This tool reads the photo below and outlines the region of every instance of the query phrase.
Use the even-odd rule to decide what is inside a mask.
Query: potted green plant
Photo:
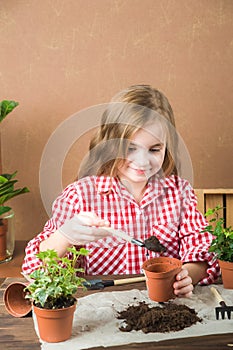
[[[4,120],[6,116],[16,108],[19,104],[18,102],[10,100],[2,100],[0,103],[0,123]],[[2,169],[1,148],[1,133],[0,135],[0,174],[2,173]]]
[[[221,270],[223,284],[225,288],[229,289],[233,289],[233,230],[231,226],[225,228],[225,223],[223,218],[219,216],[219,211],[223,209],[219,204],[214,208],[208,210],[205,214],[206,217],[212,217],[208,220],[210,224],[204,230],[211,233],[214,237],[210,246],[209,251],[215,253],[219,263]]]
[[[29,276],[31,281],[27,287],[25,288],[26,294],[25,298],[32,300],[33,308],[37,321],[39,334],[41,339],[47,342],[59,342],[64,341],[70,338],[72,331],[73,314],[76,308],[76,300],[75,295],[79,287],[85,288],[86,279],[80,276],[83,272],[83,268],[77,268],[76,265],[79,257],[88,255],[88,251],[84,248],[78,250],[74,247],[72,247],[67,250],[71,254],[71,258],[65,257],[59,258],[57,252],[53,250],[42,251],[37,254],[37,256],[41,261],[41,266]]]
[[[18,180],[14,179],[16,174],[17,174],[17,170],[12,174],[4,174],[0,175],[0,217],[4,214],[13,209],[9,206],[5,206],[5,203],[12,198],[21,194],[29,192],[29,189],[26,187],[15,189],[14,187]]]
[[[24,193],[29,192],[27,187],[15,189],[14,187],[18,180],[14,179],[17,172],[12,173],[14,174],[6,174],[0,175],[0,262],[5,262],[11,260],[13,255],[14,247],[14,212],[11,207],[5,205],[6,202],[14,197]]]
[[[13,256],[14,246],[14,213],[11,207],[5,206],[5,202],[6,202],[14,197],[24,193],[29,192],[29,189],[26,187],[15,189],[14,187],[18,180],[15,179],[16,171],[11,174],[4,174],[0,175],[0,263],[5,262],[11,260]],[[2,122],[5,117],[17,107],[19,103],[15,101],[4,100],[0,102],[0,122]],[[0,154],[0,169],[1,167],[1,152]]]

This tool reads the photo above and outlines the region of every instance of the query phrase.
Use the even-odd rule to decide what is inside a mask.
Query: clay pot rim
[[[39,307],[33,304],[35,303],[32,303],[32,309],[36,309],[35,308],[42,311],[53,311],[53,312],[57,311],[57,312],[62,310],[66,310],[71,308],[75,306],[76,307],[78,302],[77,298],[75,298],[76,300],[74,304],[67,307],[56,309],[51,309]]]
[[[229,261],[218,259],[219,263],[219,264],[228,265],[233,264],[233,261]]]
[[[178,259],[170,257],[158,257],[156,258],[152,258],[145,261],[142,266],[142,269],[148,271],[147,268],[148,268],[157,264],[162,264],[171,266],[171,267],[170,271],[176,268],[181,268],[182,264],[182,261]],[[160,272],[161,274],[167,272]]]
[[[23,297],[22,298],[22,293],[21,293],[28,283],[20,282],[14,282],[7,286],[7,287],[4,292],[3,297],[4,302],[6,310],[8,311],[8,313],[15,317],[23,317],[30,313],[32,309],[32,304],[28,300]],[[20,292],[19,297],[19,301],[18,306],[20,305],[23,307],[19,308],[21,307],[14,308],[11,303],[11,301],[9,297],[14,290],[15,289],[19,289]],[[14,300],[13,305],[15,305],[15,297]]]
[[[169,277],[171,275],[179,273],[181,271],[181,267],[177,267],[177,266],[167,271],[161,272],[156,272],[147,270],[143,270],[146,277],[146,278],[159,279],[165,279]]]

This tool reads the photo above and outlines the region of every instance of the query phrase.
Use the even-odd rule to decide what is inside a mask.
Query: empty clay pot
[[[31,312],[32,308],[31,302],[29,300],[25,299],[25,294],[24,290],[28,283],[16,282],[11,284],[6,288],[3,299],[4,297],[5,308],[7,309],[8,313],[15,317],[22,317],[27,315]]]
[[[157,258],[152,258],[144,262],[142,267],[144,271],[146,278],[146,282],[149,298],[154,301],[161,302],[165,302],[169,300],[174,298],[175,296],[173,292],[173,284],[175,281],[175,277],[180,270],[182,266],[182,262],[176,258],[164,257],[159,257]]]

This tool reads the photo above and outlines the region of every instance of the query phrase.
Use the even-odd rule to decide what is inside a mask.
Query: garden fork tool
[[[217,321],[219,318],[219,314],[221,314],[223,320],[225,318],[225,314],[227,314],[228,319],[231,319],[231,313],[233,310],[233,306],[227,306],[224,300],[219,293],[216,288],[212,287],[210,287],[212,293],[213,293],[215,297],[218,301],[221,306],[215,308],[216,317]]]

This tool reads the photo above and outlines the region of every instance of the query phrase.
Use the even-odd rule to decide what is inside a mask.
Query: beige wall
[[[0,99],[15,99],[21,104],[1,125],[3,169],[6,173],[18,169],[19,186],[30,186],[30,193],[14,199],[11,203],[16,213],[16,238],[21,239],[28,239],[34,236],[42,227],[48,217],[41,200],[39,181],[39,167],[43,150],[50,136],[60,123],[76,112],[96,104],[107,102],[119,90],[136,83],[148,83],[162,90],[168,97],[174,109],[178,128],[188,148],[192,159],[194,172],[194,186],[207,188],[224,187],[233,187],[232,172],[233,141],[232,137],[233,81],[233,0],[50,0],[0,0]],[[79,163],[86,149],[88,136],[73,147],[65,160],[63,170],[63,185],[71,182],[76,175]]]

